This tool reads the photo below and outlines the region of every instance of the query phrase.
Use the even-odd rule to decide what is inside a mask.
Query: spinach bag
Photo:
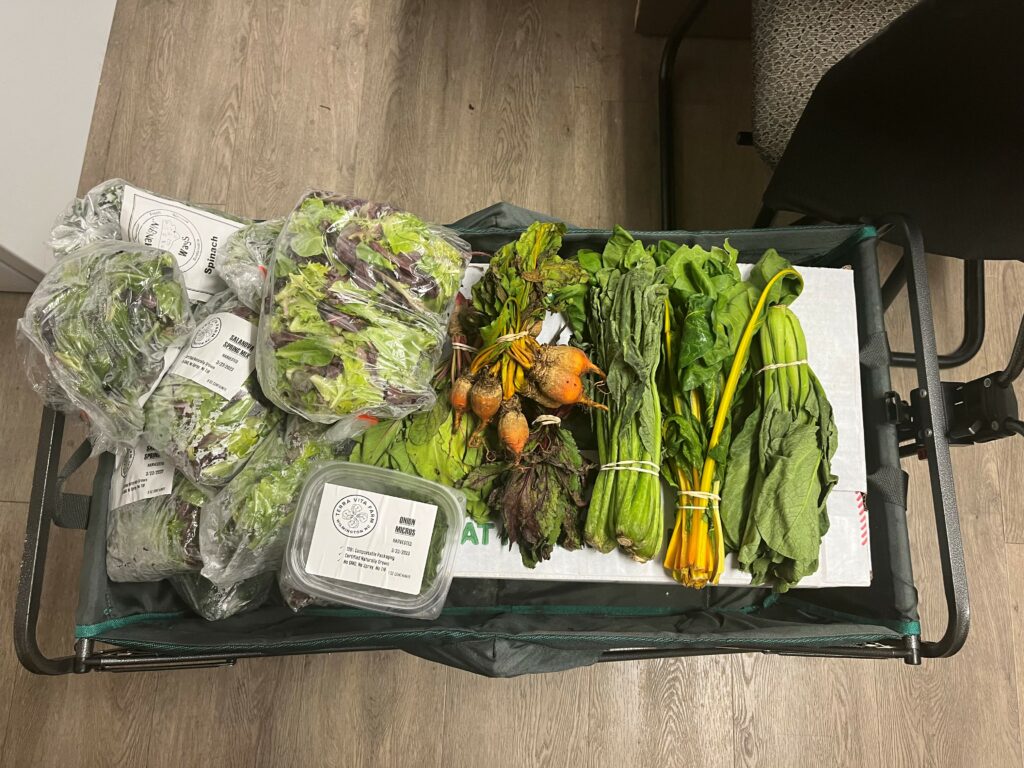
[[[217,269],[227,238],[251,220],[207,207],[159,195],[120,179],[111,179],[97,185],[80,198],[73,199],[55,222],[47,241],[58,261],[90,243],[120,240],[164,249],[176,257],[192,302],[204,302],[225,288]]]
[[[136,447],[119,451],[111,480],[110,505],[107,520],[106,568],[111,582],[130,582],[157,581],[171,576],[200,570],[202,563],[199,550],[198,531],[200,510],[213,495],[213,491],[193,484],[180,473],[175,473],[172,465],[150,446],[141,441]]]
[[[133,445],[140,436],[144,425],[143,402],[160,378],[175,346],[195,328],[180,270],[173,255],[163,250],[116,241],[88,245],[58,263],[41,281],[29,301],[23,318],[18,321],[19,340],[27,342],[28,374],[33,387],[49,405],[72,414],[84,412],[90,422],[94,448],[98,451],[120,444]]]
[[[204,318],[187,341],[181,352],[147,402],[145,408],[145,434],[151,445],[171,458],[178,469],[195,483],[223,486],[240,470],[259,445],[281,421],[281,411],[264,402],[256,377],[253,352],[256,339],[257,316],[228,291],[204,305]]]
[[[448,318],[470,256],[469,246],[449,231],[387,205],[320,192],[308,192],[290,215],[276,243],[270,268],[272,278],[265,283],[257,353],[258,376],[267,396],[282,409],[321,423],[333,423],[347,416],[397,418],[418,410],[428,409],[436,399],[430,380],[440,355]]]

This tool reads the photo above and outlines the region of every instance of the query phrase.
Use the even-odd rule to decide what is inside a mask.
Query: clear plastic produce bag
[[[336,457],[339,446],[328,439],[323,426],[292,417],[283,430],[279,429],[262,442],[246,465],[203,510],[200,526],[200,546],[204,565],[202,574],[217,585],[228,585],[261,573],[278,569],[303,482],[313,469]]]
[[[162,248],[176,256],[192,302],[204,302],[226,288],[217,270],[228,238],[251,220],[214,209],[158,195],[121,179],[110,179],[89,190],[83,197],[74,199],[57,218],[48,241],[58,261],[92,242],[119,240]]]
[[[79,248],[97,241],[122,240],[120,219],[124,187],[128,183],[121,179],[110,179],[92,188],[80,198],[74,198],[57,218],[47,242],[57,259],[65,257]]]
[[[264,293],[257,349],[257,369],[266,396],[283,409],[317,422],[332,423],[353,414],[393,419],[432,406],[435,396],[430,380],[442,350],[448,318],[470,257],[470,246],[449,231],[387,205],[323,192],[308,192],[288,218],[275,246]]]
[[[254,352],[257,316],[228,290],[203,306],[202,319],[145,405],[145,434],[150,444],[171,458],[177,468],[194,482],[214,486],[224,485],[240,470],[262,441],[270,435],[283,417],[281,411],[265,402],[256,378]]]
[[[173,357],[171,350],[195,328],[182,277],[173,256],[162,250],[116,241],[88,245],[57,264],[41,281],[29,301],[23,318],[18,321],[19,342],[29,342],[24,348],[31,385],[49,405],[69,413],[84,412],[90,422],[94,449],[100,451],[118,444],[132,445],[140,436],[144,426],[143,403]]]
[[[277,238],[284,224],[285,219],[273,219],[247,225],[229,237],[225,244],[218,267],[221,277],[244,305],[255,311],[259,311],[268,264]]]
[[[118,499],[128,501],[110,509],[107,520],[107,545],[106,564],[108,576],[114,582],[134,582],[157,581],[171,576],[200,570],[202,563],[199,550],[198,529],[201,508],[214,495],[212,490],[194,484],[178,472],[152,448],[142,447],[120,451],[111,482],[111,505],[118,504]]]
[[[257,608],[265,602],[273,586],[274,580],[274,573],[264,573],[255,577],[221,587],[214,584],[198,574],[188,574],[171,578],[170,583],[178,594],[195,613],[209,621],[221,620],[242,612]]]

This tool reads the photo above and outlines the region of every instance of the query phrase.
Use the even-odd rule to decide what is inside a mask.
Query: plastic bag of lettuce
[[[143,403],[175,353],[174,349],[195,327],[182,277],[174,256],[163,250],[112,240],[83,247],[57,264],[39,283],[18,323],[19,340],[27,342],[28,374],[33,387],[49,405],[72,414],[84,412],[90,422],[94,450],[110,449],[118,444],[131,445],[141,436],[144,423]]]
[[[201,508],[214,495],[212,490],[192,483],[181,474],[175,472],[172,464],[143,440],[133,447],[120,450],[117,455],[110,485],[110,509],[107,516],[106,565],[109,578],[116,582],[156,581],[167,577],[200,570],[202,563],[199,549],[198,530]]]
[[[302,485],[309,473],[324,462],[336,458],[343,445],[333,441],[324,426],[291,416],[283,429],[279,426],[257,448],[244,468],[204,507],[200,523],[199,538],[203,564],[202,575],[221,588],[269,571],[276,571],[281,560]]]
[[[308,192],[288,218],[274,248],[264,291],[257,350],[257,364],[260,381],[267,396],[282,409],[321,423],[333,423],[349,415],[395,418],[432,406],[435,396],[430,380],[442,348],[447,320],[470,256],[470,247],[453,233],[388,205],[322,192]]]
[[[258,316],[229,291],[208,301],[201,311],[201,321],[166,374],[145,404],[145,432],[150,444],[171,458],[177,468],[193,482],[215,486],[224,485],[240,470],[262,441],[270,435],[283,416],[279,410],[265,402],[256,378],[254,354]]]
[[[259,311],[268,264],[276,241],[284,225],[284,219],[271,219],[250,224],[237,231],[226,240],[223,252],[218,265],[220,276],[243,304],[254,311]]]

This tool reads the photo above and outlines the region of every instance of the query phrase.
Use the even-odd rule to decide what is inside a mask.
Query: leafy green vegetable
[[[324,462],[336,458],[336,446],[326,437],[323,426],[292,417],[283,432],[279,427],[259,445],[243,468],[204,509],[200,529],[200,543],[204,565],[202,574],[217,585],[225,586],[277,568],[281,558],[302,485],[310,472]]]
[[[662,422],[656,377],[661,353],[661,334],[666,288],[663,278],[664,269],[658,267],[651,251],[618,227],[600,255],[590,250],[579,252],[580,263],[590,274],[587,323],[583,330],[584,339],[592,346],[595,363],[607,372],[607,394],[602,399],[610,411],[594,413],[594,426],[602,470],[598,476],[586,521],[586,542],[605,553],[619,544],[635,559],[643,563],[658,554],[664,537],[664,514],[657,468],[661,466],[662,446]]]
[[[785,294],[767,311],[767,318],[758,334],[763,369],[752,386],[754,393],[743,424],[732,443],[723,492],[722,511],[726,545],[737,553],[740,566],[752,574],[752,584],[770,583],[783,592],[817,570],[821,539],[829,528],[826,500],[837,479],[831,472],[831,462],[837,447],[838,439],[831,406],[818,379],[808,365],[806,341],[798,319],[785,303]]]
[[[175,575],[199,570],[202,564],[199,550],[198,531],[200,510],[213,495],[212,491],[195,485],[182,475],[175,473],[171,493],[127,504],[108,512],[106,563],[108,576],[112,581],[121,582],[157,581]]]
[[[467,512],[475,521],[484,522],[489,518],[486,500],[490,487],[487,483],[477,488],[465,486],[461,483],[467,475],[486,461],[486,447],[471,447],[468,442],[473,430],[473,416],[464,417],[457,430],[453,430],[453,421],[447,397],[443,395],[437,399],[434,409],[409,416],[402,420],[386,421],[374,426],[359,437],[349,457],[349,461],[400,471],[462,490],[467,499]]]
[[[224,281],[246,307],[255,311],[259,310],[268,267],[275,242],[284,225],[284,219],[273,219],[250,224],[238,230],[225,241],[222,255],[217,264],[217,270]]]
[[[543,426],[532,433],[518,461],[488,463],[472,471],[465,480],[461,488],[482,493],[491,488],[486,501],[493,515],[502,519],[503,537],[511,545],[517,543],[524,566],[532,569],[540,562],[549,558],[556,544],[571,551],[581,546],[581,510],[587,506],[583,496],[586,474],[592,466],[583,459],[572,436],[568,431],[557,427]]]
[[[178,469],[195,482],[218,486],[226,484],[242,467],[258,446],[274,429],[283,417],[279,410],[263,402],[255,371],[245,381],[241,389],[229,399],[216,392],[177,373],[171,369],[145,404],[146,436],[150,444],[173,461]],[[208,314],[231,313],[252,324],[254,341],[256,316],[228,291],[208,301],[203,310]],[[192,336],[202,331],[202,323]]]
[[[283,409],[323,423],[331,423],[346,415],[363,413],[393,419],[431,405],[435,395],[429,383],[441,351],[447,317],[469,258],[469,246],[447,231],[386,205],[314,192],[307,195],[289,217],[276,244],[273,257],[273,280],[269,282],[260,324],[257,358],[260,380],[268,397]]]
[[[94,445],[104,449],[116,443],[133,444],[143,432],[144,416],[140,401],[163,374],[166,351],[195,327],[180,271],[173,256],[165,251],[114,241],[86,246],[58,263],[42,280],[29,302],[24,316],[18,323],[19,336],[30,342],[37,356],[29,368],[34,387],[52,405],[71,413],[84,411],[92,423]]]
[[[469,330],[479,332],[484,350],[496,344],[501,336],[527,331],[536,336],[547,312],[562,313],[574,328],[582,325],[587,276],[577,262],[564,260],[558,254],[566,228],[562,223],[536,222],[517,240],[500,248],[489,261],[489,267],[472,291],[472,312],[466,317]]]
[[[802,285],[799,275],[772,250],[765,253],[747,281],[742,281],[736,264],[738,253],[726,241],[722,247],[677,246],[663,241],[655,252],[668,274],[669,289],[665,318],[665,353],[660,378],[665,427],[666,476],[678,491],[677,518],[665,557],[665,565],[679,582],[697,588],[716,583],[722,573],[727,545],[718,497],[727,464],[734,412],[743,405],[745,385],[750,376],[748,365],[749,340],[763,321],[763,307],[769,303],[788,302],[797,296]]]

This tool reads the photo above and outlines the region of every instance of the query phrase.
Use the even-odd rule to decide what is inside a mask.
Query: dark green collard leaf
[[[757,436],[761,421],[761,409],[756,407],[746,418],[741,428],[732,441],[727,461],[720,508],[726,549],[733,552],[739,549],[743,530],[743,524],[748,512],[752,507],[756,492],[758,457],[758,445]]]
[[[820,545],[819,519],[820,509],[820,487],[818,476],[818,465],[821,459],[817,443],[817,430],[814,424],[795,424],[778,439],[777,450],[767,463],[753,510],[759,532],[769,549],[795,561],[817,560]]]
[[[748,278],[748,282],[755,288],[758,296],[771,279],[781,271],[792,267],[789,261],[777,253],[776,249],[768,249],[757,263]],[[781,279],[770,290],[766,306],[779,305],[789,305],[799,296],[803,288],[803,281],[801,277],[792,275]]]
[[[753,584],[770,583],[783,592],[817,569],[821,538],[828,529],[826,499],[836,480],[829,467],[838,444],[832,409],[822,388],[812,372],[787,369],[768,371],[754,379],[755,398],[764,405],[758,420],[748,419],[734,439],[723,491],[723,519],[730,548],[737,548],[735,537],[740,532],[737,555],[740,566],[751,573]],[[764,356],[782,364],[806,357],[806,346],[799,323],[790,310],[778,308],[759,332]]]

